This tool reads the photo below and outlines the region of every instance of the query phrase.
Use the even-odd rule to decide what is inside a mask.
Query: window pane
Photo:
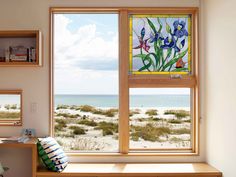
[[[21,96],[20,94],[16,94],[0,93],[0,125],[20,125],[21,123]]]
[[[187,148],[191,148],[191,123],[190,104],[191,100],[190,95],[190,89],[174,88],[176,89],[164,88],[141,88],[131,88],[130,91],[130,149],[158,149]]]
[[[54,130],[55,136],[59,143],[68,151],[77,150],[80,152],[118,152],[118,14],[57,14],[53,16],[55,20],[54,27],[54,89],[55,111],[54,115],[55,125]]]
[[[130,72],[134,74],[188,74],[191,70],[191,15],[171,15],[130,15]]]

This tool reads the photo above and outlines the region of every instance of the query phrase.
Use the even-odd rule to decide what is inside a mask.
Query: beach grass
[[[68,150],[90,150],[94,151],[99,150],[104,150],[109,146],[114,146],[118,140],[118,109],[110,108],[100,108],[88,105],[60,105],[56,107],[55,114],[55,137],[59,139],[63,145]],[[130,109],[130,137],[131,143],[140,144],[140,146],[148,146],[146,148],[159,146],[182,147],[187,147],[189,146],[191,130],[191,120],[189,111],[176,108],[167,110],[163,109],[144,108],[140,109]],[[59,110],[61,109],[68,109],[66,110]]]
[[[88,105],[81,105],[80,107],[80,111],[85,112],[90,112],[94,114],[103,115],[109,117],[114,117],[117,112],[118,114],[118,109],[110,108],[112,109],[103,110],[105,109],[99,109],[98,107],[98,109],[92,106]]]
[[[183,122],[190,123],[191,123],[191,119],[185,119],[187,120],[183,120]]]
[[[167,123],[176,124],[180,124],[184,122],[178,119],[172,119],[167,121],[169,122]]]
[[[76,123],[81,124],[94,127],[98,125],[97,122],[96,122],[93,120],[84,119],[79,121]]]
[[[13,112],[5,111],[1,111],[0,114],[0,119],[19,119],[20,117],[20,112]]]
[[[160,141],[160,136],[167,135],[165,134],[170,134],[171,130],[167,127],[156,127],[152,125],[154,124],[149,123],[145,126],[131,126],[131,139],[134,141],[138,141],[140,137],[141,138],[144,140],[153,142],[158,141]]]
[[[74,132],[67,133],[61,132],[55,132],[55,135],[53,136],[57,137],[68,138],[73,138],[76,136],[72,133]]]
[[[100,109],[95,109],[91,112],[94,114],[96,114],[103,115],[109,117],[114,117],[115,115],[118,111],[118,109],[110,109],[106,110]]]
[[[66,120],[62,119],[55,119],[56,124],[57,123],[54,127],[55,131],[58,132],[64,130],[62,129],[67,127],[67,123]]]
[[[183,140],[183,139],[176,137],[172,137],[168,140],[171,142],[176,142],[174,143],[178,142],[182,142]]]
[[[140,114],[141,110],[139,109],[131,109],[129,113],[129,115],[130,117],[137,114]]]
[[[162,121],[166,119],[161,118],[157,118],[152,116],[147,119],[147,120],[151,122],[156,121]],[[146,119],[145,118],[145,120],[146,120]]]
[[[85,112],[93,112],[95,108],[93,106],[87,105],[81,105],[80,107],[80,111]]]
[[[56,116],[67,118],[77,118],[82,116],[80,114],[76,114],[62,113],[57,113]]]
[[[190,112],[185,110],[167,110],[163,113],[166,115],[172,114],[176,116],[178,118],[184,118],[188,116],[190,116]]]
[[[158,111],[155,109],[150,109],[146,111],[145,114],[150,115],[148,116],[153,116],[158,115]]]
[[[73,130],[73,134],[76,135],[81,135],[86,134],[85,129],[77,126],[70,126],[69,129]]]
[[[191,132],[191,130],[186,128],[182,128],[178,129],[172,129],[171,132],[173,134],[190,134]]]
[[[56,110],[63,109],[69,109],[71,107],[68,105],[58,105],[56,108]]]
[[[95,127],[95,130],[102,130],[103,137],[104,136],[109,135],[113,135],[114,133],[118,133],[118,124],[116,123],[101,121],[103,122],[99,122],[97,127]]]

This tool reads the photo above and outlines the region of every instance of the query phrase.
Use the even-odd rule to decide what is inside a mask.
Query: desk
[[[1,140],[7,139],[5,138],[0,138],[0,148],[29,148],[31,149],[32,159],[32,177],[36,177],[37,165],[37,140],[36,138],[32,138],[25,143],[9,142],[6,143]]]

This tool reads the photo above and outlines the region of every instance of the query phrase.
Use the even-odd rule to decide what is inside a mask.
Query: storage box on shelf
[[[8,30],[10,31],[4,30],[6,31],[0,31],[0,66],[41,66],[42,64],[42,36],[40,31],[38,30]]]

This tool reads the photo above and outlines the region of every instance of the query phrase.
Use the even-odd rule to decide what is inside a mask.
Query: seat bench
[[[69,163],[63,172],[59,173],[55,172],[51,172],[43,168],[38,168],[36,175],[38,177],[97,177],[154,177],[222,177],[222,173],[216,169],[209,165],[205,163]]]

